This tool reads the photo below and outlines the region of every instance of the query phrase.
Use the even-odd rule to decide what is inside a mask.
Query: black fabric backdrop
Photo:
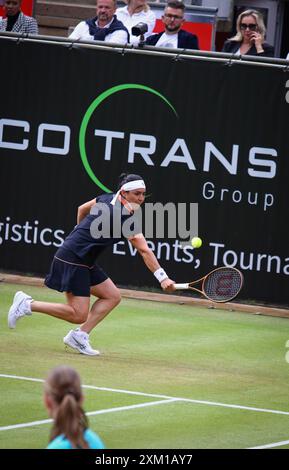
[[[288,205],[288,126],[289,104],[286,100],[288,73],[278,68],[242,64],[227,65],[218,62],[186,59],[176,60],[169,56],[152,56],[139,53],[94,50],[57,44],[19,43],[1,38],[0,43],[1,72],[0,139],[0,269],[12,271],[45,274],[56,249],[75,224],[77,206],[103,192],[90,177],[82,160],[79,144],[80,129],[85,129],[84,142],[87,160],[93,173],[103,185],[112,190],[116,187],[118,175],[124,171],[142,175],[147,184],[148,202],[199,203],[199,235],[203,240],[202,248],[191,253],[182,251],[175,240],[152,240],[161,264],[178,283],[200,277],[216,266],[230,263],[244,272],[245,284],[239,298],[285,305],[289,300]],[[99,262],[118,285],[157,286],[155,279],[125,242],[106,252]],[[129,157],[129,143],[133,133],[148,137],[156,143],[156,150],[147,163],[139,153]],[[121,138],[112,139],[111,151],[105,160],[106,138],[94,136],[94,129],[123,133]],[[89,108],[97,97],[117,86],[121,88],[115,92],[110,91],[85,123]],[[178,138],[176,154],[183,161],[172,161],[166,166],[161,164]],[[65,155],[58,155],[46,148],[64,148],[64,128],[70,147]],[[149,147],[147,137],[138,137],[137,146]],[[124,84],[139,85],[153,90],[125,88]],[[60,126],[63,131],[47,130],[47,124]],[[41,139],[41,123],[46,129]],[[257,147],[254,161],[253,147]],[[209,160],[209,147],[213,152]],[[18,143],[24,150],[16,149]],[[5,148],[11,143],[13,148]]]

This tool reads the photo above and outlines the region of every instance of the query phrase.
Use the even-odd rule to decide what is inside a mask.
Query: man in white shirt
[[[97,0],[96,9],[96,17],[79,23],[74,30],[69,36],[69,38],[74,40],[93,41],[93,40],[111,43],[125,44],[129,42],[129,34],[127,29],[122,22],[117,19],[115,14],[116,10],[116,0]]]
[[[143,35],[145,39],[151,35],[154,29],[156,21],[156,17],[154,12],[150,8],[146,0],[127,0],[127,6],[121,7],[116,10],[116,14],[118,19],[125,25],[128,30],[130,34],[130,43],[138,45],[140,40],[140,37],[132,35],[132,27],[136,26],[139,23],[143,23],[147,24],[148,28],[147,32]]]

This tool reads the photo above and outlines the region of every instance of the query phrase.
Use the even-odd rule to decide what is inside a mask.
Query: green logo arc
[[[92,169],[89,163],[87,156],[85,141],[86,137],[87,128],[92,115],[99,105],[106,99],[112,95],[116,93],[124,90],[128,90],[135,89],[145,91],[154,94],[160,98],[170,107],[174,114],[178,117],[178,115],[175,109],[169,101],[161,94],[157,91],[151,88],[144,85],[136,84],[124,84],[112,87],[105,91],[95,98],[95,100],[91,103],[86,112],[81,123],[79,135],[79,146],[81,159],[85,169],[87,173],[91,179],[99,188],[105,192],[113,192],[108,188],[97,178]]]

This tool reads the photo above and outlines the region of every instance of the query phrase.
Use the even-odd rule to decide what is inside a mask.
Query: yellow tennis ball
[[[195,248],[200,248],[202,245],[202,239],[198,237],[193,237],[191,241],[191,245]]]

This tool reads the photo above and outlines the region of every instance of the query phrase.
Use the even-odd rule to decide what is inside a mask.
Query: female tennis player
[[[98,323],[119,304],[121,297],[118,288],[103,270],[96,263],[96,259],[105,248],[125,238],[122,229],[119,236],[115,237],[113,231],[113,224],[115,220],[119,220],[119,228],[123,229],[125,223],[134,213],[144,201],[146,188],[144,180],[138,175],[130,174],[121,174],[117,193],[104,194],[85,203],[78,208],[77,219],[77,225],[67,237],[56,253],[52,262],[49,274],[45,277],[45,285],[60,292],[65,292],[66,298],[65,304],[43,302],[35,300],[30,296],[21,291],[16,293],[8,315],[8,328],[15,328],[17,320],[34,312],[43,313],[81,326],[69,332],[63,339],[64,343],[83,354],[90,355],[100,355],[99,351],[92,348],[89,342],[89,334]],[[133,233],[127,238],[142,257],[145,264],[159,282],[163,290],[170,292],[174,290],[174,283],[160,266],[154,254],[148,246],[142,233]],[[108,234],[98,233],[96,229],[99,225],[103,227],[108,226]],[[90,309],[90,299],[91,295],[97,298]],[[100,219],[102,224],[97,224]]]

